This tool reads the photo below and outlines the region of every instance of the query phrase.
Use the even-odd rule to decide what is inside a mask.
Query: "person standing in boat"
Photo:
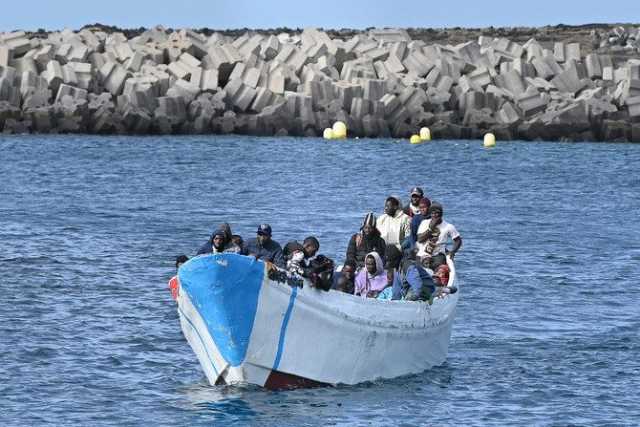
[[[423,220],[430,219],[429,209],[430,207],[430,201],[427,197],[420,199],[419,206],[419,212],[412,217],[410,228],[411,228],[411,235],[410,233],[411,241],[411,248],[416,244],[417,240],[418,229]]]
[[[213,253],[229,252],[234,253],[241,253],[242,247],[236,244],[233,240],[233,235],[231,231],[230,225],[227,223],[222,223],[214,232],[211,236],[209,240],[198,250],[197,255]],[[221,232],[222,232],[222,249],[219,247],[214,250],[214,240],[215,234]]]
[[[387,245],[394,245],[399,249],[401,249],[401,244],[410,234],[410,218],[402,211],[399,199],[393,196],[391,196],[386,199],[385,203],[384,214],[377,219],[376,226],[379,231],[381,236]]]
[[[170,290],[172,298],[175,300],[177,299],[179,292],[179,285],[177,273],[169,281],[168,286]],[[175,267],[177,272],[182,264],[186,263],[190,259],[185,255],[181,255],[176,258]]]
[[[435,270],[439,265],[446,264],[447,244],[450,238],[453,242],[452,250],[448,251],[449,256],[453,259],[460,248],[462,244],[462,238],[454,225],[447,222],[443,219],[443,206],[439,203],[433,202],[429,210],[431,217],[429,220],[422,221],[418,229],[418,237],[416,246],[418,250],[416,257],[422,260],[423,266],[427,262],[430,269]]]
[[[384,256],[386,244],[380,233],[376,227],[376,216],[372,213],[368,213],[365,217],[359,233],[354,234],[349,241],[346,254],[346,261],[352,263],[356,266],[356,271],[364,267],[366,255],[371,252],[377,252],[380,256]]]
[[[371,252],[365,256],[365,268],[358,273],[355,278],[355,295],[370,298],[377,298],[380,293],[389,286],[387,272],[384,268],[382,259],[377,252]]]
[[[421,211],[419,206],[420,202],[424,199],[430,204],[430,200],[424,196],[423,190],[419,187],[415,187],[411,190],[410,197],[410,203],[402,210],[405,214],[412,218]]]
[[[253,256],[257,259],[270,262],[283,269],[286,267],[284,261],[283,252],[280,244],[272,239],[272,230],[270,224],[262,224],[258,226],[257,237],[248,240],[243,251],[245,255]]]

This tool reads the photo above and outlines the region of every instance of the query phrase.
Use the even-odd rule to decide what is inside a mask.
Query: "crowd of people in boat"
[[[301,286],[307,278],[310,285],[326,291],[331,289],[363,297],[396,300],[423,300],[428,301],[456,291],[448,285],[450,271],[446,259],[447,254],[452,260],[461,247],[462,238],[454,225],[444,220],[444,209],[441,203],[430,201],[421,188],[415,186],[410,193],[410,202],[403,208],[398,197],[390,196],[385,200],[384,213],[378,217],[373,213],[368,213],[364,218],[359,231],[352,235],[347,246],[344,265],[336,272],[333,260],[319,253],[320,241],[311,235],[300,242],[296,240],[290,241],[283,247],[272,238],[272,227],[268,224],[258,225],[256,237],[244,241],[241,236],[233,234],[229,223],[224,223],[215,230],[208,241],[198,250],[197,254],[235,253],[254,257],[267,262],[270,278]],[[170,287],[175,299],[177,293],[177,279],[173,277]],[[182,254],[176,261],[177,268],[189,258]]]

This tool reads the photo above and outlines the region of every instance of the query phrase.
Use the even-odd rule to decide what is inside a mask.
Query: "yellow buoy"
[[[328,140],[334,139],[334,133],[332,128],[326,128],[325,130],[324,128],[323,137],[325,139],[330,139]]]
[[[496,139],[494,134],[492,133],[488,133],[484,135],[484,142],[483,144],[485,148],[489,148],[494,147],[496,143]]]
[[[335,139],[339,139],[346,138],[347,136],[347,127],[345,123],[341,121],[336,121],[338,122],[335,122],[332,129],[333,131],[333,138]]]
[[[420,136],[421,141],[430,141],[431,139],[431,133],[429,128],[428,127],[424,127],[420,129],[419,137]]]
[[[410,143],[413,144],[419,144],[423,142],[420,136],[420,135],[415,134],[410,137]]]

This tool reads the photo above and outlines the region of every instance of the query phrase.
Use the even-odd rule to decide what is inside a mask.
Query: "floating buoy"
[[[341,121],[336,121],[338,122],[335,122],[332,129],[333,131],[333,138],[335,139],[339,139],[346,138],[347,136],[347,127],[345,123]]]
[[[430,141],[431,139],[431,133],[429,128],[428,127],[424,127],[420,129],[419,137],[420,136],[421,141]]]
[[[485,148],[489,148],[494,147],[496,143],[496,139],[494,134],[492,133],[488,133],[484,135],[484,142],[483,144]]]
[[[410,137],[410,143],[413,144],[419,144],[423,142],[420,136],[420,135],[415,134]]]
[[[323,134],[323,138],[329,140],[334,139],[334,133],[332,128],[325,128]]]

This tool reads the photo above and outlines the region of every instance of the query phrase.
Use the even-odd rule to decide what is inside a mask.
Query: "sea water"
[[[587,143],[504,142],[487,151],[480,141],[436,141],[414,146],[405,141],[367,139],[336,141],[306,138],[192,137],[0,136],[0,278],[0,425],[14,425],[423,425],[640,424],[640,145]],[[444,219],[456,225],[464,241],[456,262],[462,291],[446,364],[418,375],[352,386],[273,392],[251,387],[210,386],[180,330],[176,307],[167,289],[177,254],[192,255],[222,221],[246,239],[254,236],[258,223],[271,223],[274,239],[282,243],[314,234],[321,242],[320,252],[342,262],[350,235],[358,230],[366,212],[382,213],[385,197],[398,194],[406,203],[411,187],[421,186],[430,199],[444,204]],[[347,348],[331,357],[352,358]]]

